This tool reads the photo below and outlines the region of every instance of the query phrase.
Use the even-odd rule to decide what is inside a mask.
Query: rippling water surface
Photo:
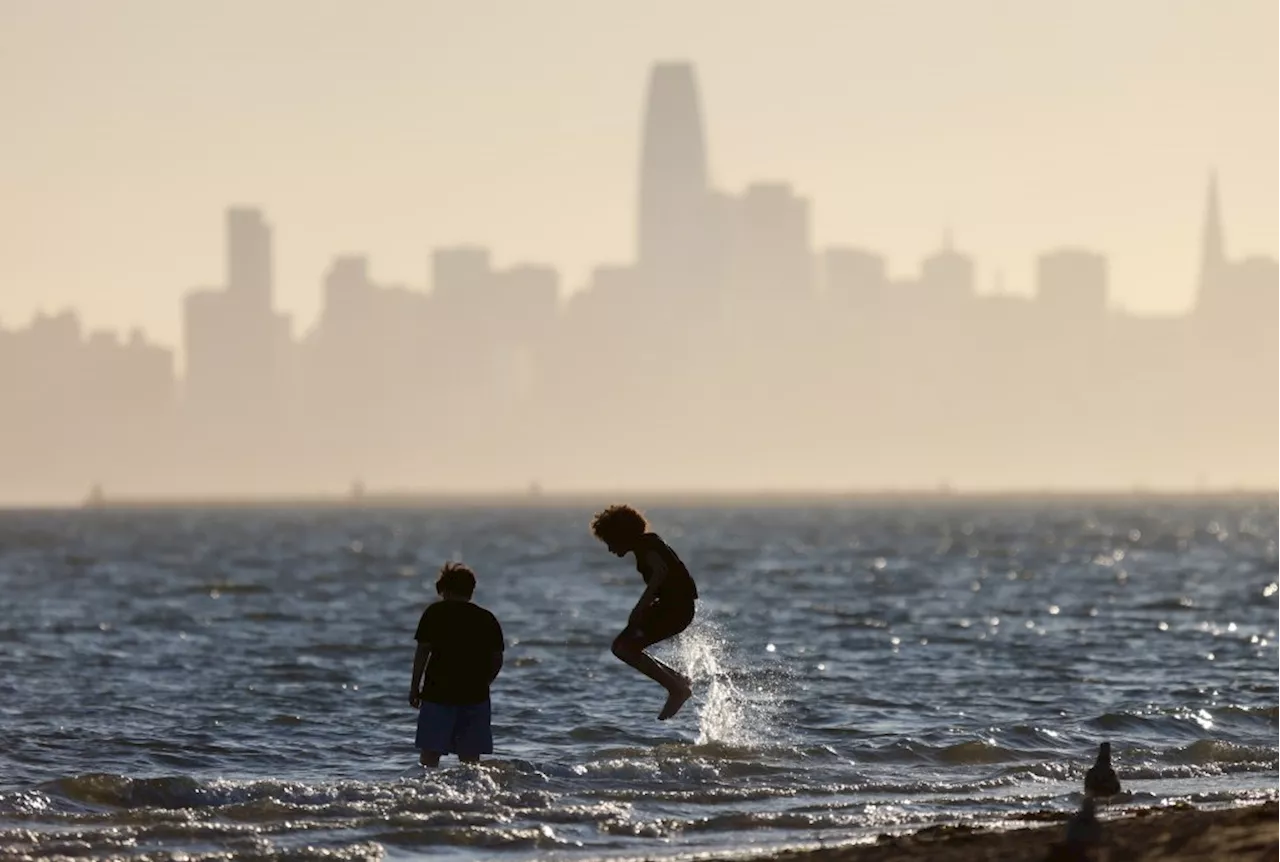
[[[656,722],[664,692],[611,656],[607,646],[643,587],[630,561],[613,558],[587,534],[587,509],[0,512],[0,856],[180,859],[548,858],[649,857],[709,850],[838,841],[941,822],[1008,821],[1074,807],[1098,741],[1111,740],[1126,792],[1119,805],[1228,804],[1277,796],[1277,510],[1273,501],[1114,503],[965,503],[651,509],[650,518],[694,570],[703,597],[696,626],[661,654],[696,677],[696,697],[673,722]],[[415,715],[406,702],[416,622],[442,560],[463,559],[480,572],[477,600],[497,613],[508,637],[507,664],[493,691],[496,754],[483,766],[420,771],[412,745]]]

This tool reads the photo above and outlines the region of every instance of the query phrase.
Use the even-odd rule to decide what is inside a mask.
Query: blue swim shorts
[[[493,753],[493,746],[490,719],[490,701],[486,700],[470,704],[450,704],[423,702],[420,707],[415,742],[415,746],[418,750],[469,757]]]

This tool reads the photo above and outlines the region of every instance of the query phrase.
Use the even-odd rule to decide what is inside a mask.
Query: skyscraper
[[[749,298],[771,302],[803,302],[812,298],[813,289],[809,202],[796,195],[788,184],[759,182],[750,185],[736,204],[730,242],[731,259],[729,271],[734,299]]]
[[[222,435],[240,435],[237,439],[251,442],[258,454],[266,454],[266,437],[279,430],[276,425],[285,406],[284,394],[292,344],[291,317],[273,312],[271,230],[258,209],[234,207],[226,210],[226,284],[224,290],[208,289],[190,292],[184,300],[184,332],[186,344],[186,407],[191,426],[199,438],[216,441]]]
[[[1227,267],[1224,238],[1218,196],[1216,172],[1210,178],[1203,229],[1200,268],[1197,286],[1196,303],[1199,309],[1210,308],[1219,302]]]
[[[690,286],[706,279],[714,245],[711,231],[706,152],[697,87],[692,66],[687,63],[659,63],[651,71],[645,110],[638,198],[638,263],[650,288],[665,293],[686,294]]]
[[[1048,312],[1059,326],[1066,329],[1077,329],[1084,324],[1096,325],[1106,315],[1108,283],[1108,266],[1106,257],[1102,254],[1079,248],[1064,248],[1041,254],[1037,260],[1036,296],[1039,306]]]
[[[235,207],[227,210],[227,289],[233,302],[246,310],[265,313],[272,308],[272,280],[271,231],[258,209]]]
[[[921,267],[920,285],[930,302],[956,303],[971,299],[975,292],[975,268],[972,258],[955,250],[948,231],[941,249],[925,258]]]
[[[863,249],[839,246],[826,249],[823,258],[823,274],[827,300],[862,313],[882,312],[887,298],[886,262],[883,256]]]

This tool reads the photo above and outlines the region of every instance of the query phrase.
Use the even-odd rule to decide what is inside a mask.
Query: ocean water
[[[1238,804],[1277,796],[1277,509],[1274,501],[955,502],[652,508],[650,519],[693,569],[703,597],[695,627],[658,653],[696,678],[696,696],[672,722],[658,723],[662,689],[611,657],[608,645],[643,587],[630,559],[615,559],[589,536],[587,508],[0,512],[0,858],[200,860],[654,858],[732,849],[829,844],[946,822],[1022,824],[1079,805],[1082,776],[1101,741],[1110,740],[1125,791],[1112,808]],[[496,752],[484,765],[417,768],[408,691],[416,619],[433,594],[434,570],[448,558],[473,564],[481,578],[476,600],[498,614],[507,635],[507,663],[492,692]]]

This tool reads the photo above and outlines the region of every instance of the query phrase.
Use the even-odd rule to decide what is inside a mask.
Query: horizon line
[[[232,509],[254,510],[300,508],[323,509],[398,509],[496,506],[526,508],[551,508],[626,499],[645,505],[714,505],[735,506],[772,503],[813,504],[843,502],[859,503],[974,502],[1071,502],[1129,500],[1204,500],[1280,498],[1280,485],[1195,488],[1190,486],[1134,487],[1066,488],[1062,487],[973,489],[935,488],[869,489],[776,488],[736,489],[720,488],[660,489],[616,488],[548,490],[454,490],[420,491],[409,490],[354,493],[135,495],[90,497],[79,502],[42,502],[0,501],[0,512],[35,511],[111,511]]]

